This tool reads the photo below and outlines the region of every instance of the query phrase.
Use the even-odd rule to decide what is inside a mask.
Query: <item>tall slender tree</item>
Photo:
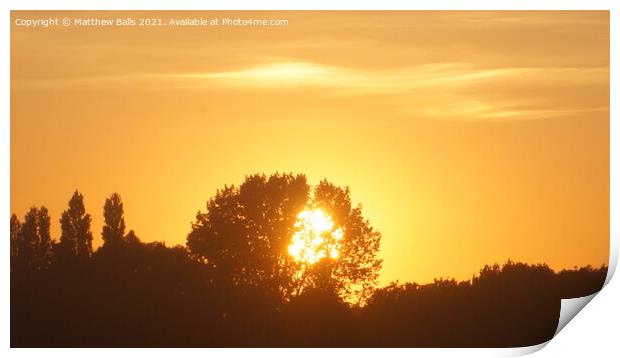
[[[91,215],[86,213],[82,195],[76,190],[68,203],[69,208],[62,213],[60,221],[62,233],[60,239],[60,246],[62,250],[71,255],[83,258],[89,258],[92,254],[92,233],[90,228],[91,222]]]
[[[121,197],[118,193],[114,193],[105,201],[104,210],[104,224],[102,234],[104,245],[109,246],[115,246],[120,244],[124,241],[125,233],[125,226],[123,205]]]
[[[52,242],[50,232],[50,217],[47,208],[43,207],[40,208],[32,207],[27,213],[24,218],[24,222],[21,227],[20,233],[17,237],[17,247],[18,262],[19,266],[30,269],[39,270],[46,269],[51,262],[52,246]]]

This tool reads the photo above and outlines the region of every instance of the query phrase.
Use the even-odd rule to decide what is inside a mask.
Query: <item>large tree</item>
[[[249,175],[241,186],[226,186],[207,202],[207,211],[198,213],[187,240],[188,247],[194,256],[207,264],[213,270],[215,279],[222,283],[241,285],[259,286],[269,293],[281,298],[289,295],[292,288],[292,259],[286,255],[286,249],[290,238],[297,213],[302,210],[307,200],[309,188],[303,175],[275,174],[268,178],[263,175]]]
[[[93,239],[90,227],[91,223],[91,216],[86,213],[82,195],[76,189],[68,204],[68,209],[63,212],[60,221],[61,226],[60,249],[72,256],[83,258],[89,258],[92,254],[92,241]]]
[[[351,207],[349,191],[323,181],[314,190],[313,196],[304,175],[275,174],[268,177],[264,175],[251,175],[239,186],[226,186],[207,202],[207,212],[199,212],[186,241],[190,252],[213,269],[216,279],[236,285],[247,285],[259,287],[285,301],[309,288],[329,289],[335,291],[347,300],[364,299],[374,285],[382,262],[376,258],[379,247],[380,236],[361,215],[361,207]],[[319,207],[333,217],[333,221],[343,232],[338,238],[326,235],[324,240],[337,240],[339,255],[322,257],[311,263],[293,256],[289,251],[293,237],[299,229],[299,214]]]

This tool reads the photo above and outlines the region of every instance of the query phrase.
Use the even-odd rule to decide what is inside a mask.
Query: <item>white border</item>
[[[0,276],[4,294],[0,300],[2,322],[0,326],[1,352],[9,348],[9,270],[8,219],[10,215],[10,141],[10,112],[9,105],[10,81],[10,10],[33,10],[37,9],[60,10],[80,9],[89,10],[197,10],[201,9],[222,10],[338,10],[343,9],[402,10],[406,9],[439,10],[611,10],[611,51],[610,74],[611,78],[610,177],[610,271],[607,278],[608,284],[617,265],[620,232],[618,222],[620,217],[618,184],[620,180],[619,174],[620,156],[618,143],[620,132],[617,103],[613,100],[618,97],[618,24],[618,1],[608,0],[485,0],[408,1],[388,0],[359,0],[351,4],[340,0],[303,0],[287,2],[272,0],[263,1],[259,4],[255,1],[231,1],[151,0],[97,0],[91,1],[63,0],[52,3],[48,0],[3,0],[0,5],[2,12],[0,19],[1,37],[0,44],[2,83],[0,87],[0,109],[2,116],[0,123],[0,164],[3,199],[0,204],[0,228],[4,242],[0,247],[3,265]],[[570,323],[567,329],[550,343],[540,354],[567,354],[571,356],[580,350],[583,354],[617,352],[614,335],[619,317],[618,308],[620,286],[616,282],[609,285],[593,300],[598,307],[592,310],[594,316],[578,317],[581,326],[572,328]],[[414,351],[403,349],[381,350],[381,352],[402,356],[414,354],[437,356],[487,356],[527,354],[546,345],[520,349],[446,349],[440,350],[418,349]],[[250,354],[261,356],[315,356],[318,352],[311,350],[253,350]],[[203,356],[207,351],[196,349],[183,350],[147,350],[139,352],[158,357],[181,352],[188,355]],[[44,352],[52,357],[64,357],[84,354],[83,350],[54,350]],[[246,350],[209,350],[207,354],[226,355],[249,354]],[[376,350],[355,350],[347,350],[346,355],[373,356],[380,352]],[[11,354],[28,356],[43,352],[35,350],[10,350]],[[108,355],[109,351],[91,350],[87,354],[102,357]],[[346,353],[338,350],[321,350],[320,354],[341,355]],[[131,354],[137,351],[118,350],[114,353]],[[585,316],[590,312],[584,312],[579,316]],[[589,342],[597,347],[589,347]]]

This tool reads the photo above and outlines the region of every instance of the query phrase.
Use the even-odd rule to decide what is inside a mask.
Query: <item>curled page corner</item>
[[[558,321],[558,325],[553,337],[557,336],[557,335],[581,310],[599,293],[597,292],[591,295],[576,298],[562,299],[561,302],[560,316]],[[507,352],[506,356],[512,357],[529,355],[543,349],[551,340],[547,341],[536,345],[516,348]]]
[[[562,299],[561,302],[560,316],[558,321],[558,325],[554,334],[554,338],[594,297],[604,289],[610,281],[616,269],[618,260],[618,240],[613,240],[613,235],[610,244],[610,256],[608,264],[608,269],[605,281],[601,290],[590,295],[581,297],[566,299]],[[544,347],[549,341],[536,346],[524,347],[524,349],[536,348],[524,354],[532,353]]]
[[[519,357],[528,355],[536,352],[544,348],[550,341],[547,341],[542,343],[530,346],[512,348],[508,348],[500,355],[506,357]]]
[[[558,324],[554,337],[592,300],[599,292],[587,296],[581,297],[561,300],[561,307],[559,320]]]

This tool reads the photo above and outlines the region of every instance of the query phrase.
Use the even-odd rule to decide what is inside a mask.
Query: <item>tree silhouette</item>
[[[264,175],[256,175],[248,176],[240,187],[227,186],[217,191],[215,196],[208,201],[206,213],[198,213],[187,240],[187,246],[193,255],[208,265],[215,273],[215,279],[223,283],[231,283],[237,285],[259,286],[269,294],[279,298],[286,298],[291,294],[293,269],[292,260],[286,251],[297,214],[303,209],[308,197],[309,188],[304,175],[280,174],[275,173],[268,178]]]
[[[50,218],[47,209],[43,206],[40,208],[32,207],[24,217],[24,221],[20,229],[16,217],[12,222],[11,229],[16,230],[19,228],[19,232],[12,231],[10,239],[15,240],[15,246],[13,250],[16,255],[16,265],[19,269],[36,270],[42,270],[47,268],[51,262],[52,248],[52,242],[50,234]]]
[[[589,295],[602,289],[607,273],[606,265],[596,269],[589,266],[556,272],[544,264],[530,264],[509,261],[503,265],[484,266],[471,280],[437,279],[428,284],[396,283],[380,288],[372,287],[381,261],[376,257],[380,236],[361,215],[361,207],[352,207],[348,188],[340,188],[324,180],[311,191],[304,176],[287,174],[248,176],[240,187],[226,187],[207,203],[207,213],[199,213],[188,238],[188,247],[168,247],[161,242],[142,243],[132,230],[125,234],[122,202],[116,193],[105,204],[107,243],[81,261],[64,260],[49,249],[54,245],[49,234],[50,219],[46,208],[30,208],[21,224],[16,215],[11,216],[10,330],[12,347],[389,347],[510,347],[535,345],[551,339],[557,327],[562,299]],[[338,246],[339,255],[314,256],[315,260],[289,255],[292,239],[300,235],[299,219],[319,209],[328,214],[343,235],[326,232],[322,244]],[[346,304],[354,299],[363,300],[364,305],[357,306]]]
[[[72,256],[83,258],[89,258],[92,254],[92,242],[93,238],[90,228],[91,220],[91,216],[86,213],[83,201],[83,196],[76,190],[68,203],[69,208],[62,213],[60,221],[61,226],[60,249],[61,250]]]
[[[361,207],[352,208],[348,189],[339,188],[324,180],[314,189],[314,197],[310,198],[310,188],[304,175],[275,174],[268,177],[259,174],[246,177],[240,187],[226,186],[207,202],[207,211],[198,213],[187,240],[187,245],[192,254],[212,268],[218,279],[237,285],[259,286],[285,300],[301,293],[304,289],[313,288],[335,291],[347,300],[366,298],[375,283],[382,262],[376,256],[379,246],[380,236],[361,215]],[[309,207],[320,207],[332,215],[336,224],[342,227],[345,233],[340,247],[341,255],[337,258],[325,258],[311,265],[296,262],[288,252],[298,213]]]
[[[104,246],[113,247],[117,247],[124,242],[125,232],[125,226],[123,204],[120,196],[118,193],[114,193],[105,201],[104,208],[104,223],[102,235]]]
[[[18,244],[20,240],[21,230],[21,224],[19,220],[15,214],[12,214],[10,220],[10,260],[11,258],[10,264],[11,270],[15,269],[18,258]]]
[[[367,220],[362,217],[362,206],[352,207],[349,187],[341,188],[330,183],[326,180],[322,180],[314,190],[310,206],[321,208],[332,215],[335,225],[344,229],[344,235],[338,243],[339,249],[339,254],[337,259],[322,260],[318,265],[306,265],[303,271],[305,285],[319,289],[334,290],[342,297],[355,303],[362,303],[371,295],[377,279],[382,262],[377,256],[380,246],[381,234],[373,228]]]
[[[134,244],[138,244],[141,242],[140,240],[135,233],[134,230],[130,230],[124,238],[124,241],[128,243]]]

